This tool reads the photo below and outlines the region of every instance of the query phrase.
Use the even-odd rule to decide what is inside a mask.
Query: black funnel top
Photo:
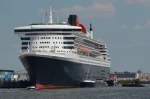
[[[70,25],[76,26],[77,16],[78,15],[69,15],[68,22]]]

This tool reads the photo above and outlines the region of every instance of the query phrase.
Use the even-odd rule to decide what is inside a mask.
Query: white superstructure
[[[53,24],[37,25],[39,24],[31,24],[31,25],[20,27],[15,28],[16,33],[19,35],[22,41],[22,53],[27,53],[45,55],[53,55],[51,54],[55,53],[54,55],[71,58],[75,58],[80,61],[83,62],[95,64],[101,64],[101,66],[109,66],[110,62],[106,47],[103,42],[98,42],[86,36],[86,34],[81,32],[81,27],[68,25],[66,24],[57,25]]]

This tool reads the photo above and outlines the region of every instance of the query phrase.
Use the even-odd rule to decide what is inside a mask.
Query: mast
[[[93,39],[93,31],[92,24],[90,24],[90,31],[91,39]]]
[[[48,23],[52,24],[53,22],[53,17],[52,13],[53,15],[52,11],[52,7],[50,7],[49,14],[49,19]]]

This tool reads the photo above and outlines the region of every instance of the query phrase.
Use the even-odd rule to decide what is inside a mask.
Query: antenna
[[[90,31],[93,31],[92,24],[90,24]]]
[[[51,6],[50,8],[49,12],[50,10],[49,15],[49,22],[48,23],[52,24],[53,22],[53,18],[52,13],[53,15],[52,8]]]
[[[44,23],[45,22],[46,12],[44,9],[41,9],[42,19],[42,23]]]
[[[93,31],[92,24],[90,24],[90,29],[91,39],[93,39]]]

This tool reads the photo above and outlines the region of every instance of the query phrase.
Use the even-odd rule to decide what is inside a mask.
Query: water
[[[92,88],[79,88],[61,89],[41,90],[37,90],[19,89],[0,89],[0,99],[150,99],[150,86],[146,87],[136,87],[138,88],[133,87],[127,88],[129,87],[114,87]]]

